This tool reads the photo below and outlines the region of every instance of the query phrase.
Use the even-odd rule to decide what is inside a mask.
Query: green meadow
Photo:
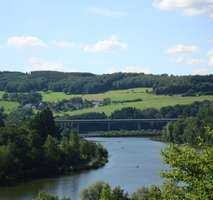
[[[0,100],[0,107],[4,107],[3,108],[6,113],[8,113],[17,108],[19,104],[20,103],[15,102],[7,101]],[[0,91],[0,99],[1,99],[4,92]]]
[[[0,100],[0,107],[4,107],[3,108],[6,113],[9,113],[14,110],[19,106],[19,103],[18,102],[4,101]]]
[[[156,95],[151,93],[152,89],[148,88],[135,88],[133,89],[119,90],[115,90],[97,94],[76,94],[68,95],[62,92],[50,92],[52,91],[44,92],[40,92],[43,98],[43,101],[48,102],[55,102],[60,101],[64,99],[70,99],[76,97],[81,97],[85,99],[92,100],[100,100],[105,98],[109,98],[113,101],[118,101],[115,103],[111,103],[110,105],[102,106],[94,108],[89,108],[78,110],[65,112],[55,113],[55,115],[62,115],[66,114],[71,115],[76,115],[91,112],[103,112],[109,116],[113,111],[127,107],[133,107],[141,109],[152,108],[160,109],[162,107],[167,106],[171,106],[179,104],[181,105],[186,104],[190,104],[194,102],[194,101],[213,100],[213,95],[206,96],[184,97],[176,95],[177,96]],[[17,108],[19,104],[16,102],[6,101],[0,100],[0,107],[3,107],[7,114],[8,113]],[[143,99],[140,101],[133,102],[129,102],[117,103],[120,101],[136,100],[137,99]],[[4,92],[0,92],[0,99],[3,93]]]
[[[165,106],[171,106],[179,104],[181,105],[194,103],[194,101],[213,100],[213,95],[206,96],[184,97],[176,95],[177,96],[156,95],[151,93],[151,88],[134,88],[136,89],[116,90],[98,94],[72,95],[67,95],[63,93],[59,92],[41,92],[44,101],[48,102],[52,102],[59,101],[65,99],[69,99],[75,97],[81,97],[85,99],[92,100],[98,100],[106,98],[110,98],[113,101],[124,101],[129,100],[142,99],[142,101],[136,102],[113,103],[112,104],[95,108],[90,108],[73,111],[68,112],[56,113],[58,115],[62,115],[66,114],[71,115],[76,115],[91,112],[103,112],[109,116],[114,110],[121,109],[125,107],[133,107],[141,109],[154,108],[158,109]]]

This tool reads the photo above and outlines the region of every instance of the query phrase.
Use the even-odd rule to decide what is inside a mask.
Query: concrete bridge
[[[110,131],[111,129],[111,125],[119,122],[128,123],[136,123],[137,125],[137,129],[140,130],[141,130],[142,126],[142,123],[146,122],[155,123],[165,123],[175,121],[178,119],[176,118],[155,118],[151,119],[84,119],[66,120],[55,120],[57,126],[63,129],[65,128],[76,129],[78,133],[80,129],[80,126],[83,124],[90,124],[90,125],[99,123],[106,124],[107,126],[107,130]]]

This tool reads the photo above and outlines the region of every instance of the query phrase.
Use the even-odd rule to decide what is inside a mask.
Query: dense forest
[[[163,140],[174,143],[179,144],[187,144],[194,145],[198,143],[201,140],[205,143],[209,145],[213,145],[213,139],[210,135],[209,137],[208,130],[205,128],[208,127],[213,128],[213,103],[208,104],[205,104],[200,107],[198,111],[195,115],[188,116],[184,116],[177,121],[175,122],[170,123],[166,126],[162,132],[163,134]]]
[[[104,165],[107,160],[107,151],[100,145],[80,138],[76,133],[72,133],[62,136],[57,129],[52,113],[49,109],[45,109],[27,119],[27,113],[22,113],[24,117],[18,122],[8,118],[2,120],[0,130],[0,185],[14,184],[18,181],[23,181],[23,180],[50,176],[62,174],[75,170],[94,168]]]
[[[213,75],[199,76],[200,75],[192,76],[177,76],[164,74],[160,75],[156,75],[139,73],[120,73],[97,75],[89,73],[69,73],[50,71],[37,71],[29,73],[13,72],[0,72],[0,90],[8,92],[21,92],[42,91],[53,90],[51,91],[70,93],[98,93],[114,89],[123,89],[139,87],[152,87],[156,94],[165,94],[169,95],[176,94],[181,94],[186,96],[191,95],[212,94],[213,90]]]

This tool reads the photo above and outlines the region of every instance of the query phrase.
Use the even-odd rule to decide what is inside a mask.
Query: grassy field
[[[0,100],[0,107],[3,107],[5,112],[7,113],[11,112],[11,111],[16,109],[18,107],[19,103],[15,102],[8,101],[4,101]]]
[[[17,108],[19,104],[16,102],[6,101],[0,100],[0,107],[3,107],[5,112],[8,113]],[[5,93],[1,91],[0,92],[0,99],[1,99],[3,94]]]
[[[78,96],[79,96],[85,99],[91,100],[95,100],[100,99],[109,98],[113,101],[121,101],[138,99],[142,99],[143,100],[139,102],[119,103],[115,103],[105,106],[94,108],[90,108],[69,112],[57,113],[57,115],[64,115],[62,114],[74,115],[86,113],[91,112],[103,112],[109,115],[114,111],[125,107],[133,107],[141,109],[151,108],[156,108],[158,109],[165,106],[171,105],[171,106],[179,104],[181,105],[186,104],[190,104],[194,102],[194,101],[213,100],[213,95],[209,96],[205,96],[189,97],[174,96],[156,95],[149,93],[146,92],[147,88],[134,88],[136,89],[119,90],[111,91],[103,93],[97,94],[75,95],[67,95],[63,93],[57,92],[48,92],[46,93],[42,92],[43,100],[48,102],[60,101],[58,100],[69,99]]]
[[[109,98],[113,101],[119,101],[128,100],[132,100],[141,98],[145,96],[149,96],[152,94],[146,93],[146,90],[151,91],[151,89],[149,88],[134,88],[136,89],[119,90],[115,90],[103,93],[95,94],[72,95],[68,95],[62,92],[39,92],[42,94],[43,100],[43,101],[48,102],[56,102],[65,99],[70,99],[74,97],[81,97],[88,100],[101,100],[105,98]],[[154,95],[155,97],[157,96],[155,95]]]
[[[125,101],[129,100],[142,99],[142,101],[135,102],[113,103],[112,104],[95,108],[90,108],[73,111],[63,112],[54,114],[58,115],[62,115],[66,114],[71,115],[76,115],[91,112],[103,112],[109,116],[113,111],[127,107],[133,107],[141,109],[152,108],[156,108],[158,109],[162,107],[171,105],[171,106],[179,104],[181,105],[186,104],[190,104],[194,102],[194,101],[213,100],[213,95],[207,96],[188,97],[174,96],[157,95],[147,92],[147,90],[150,91],[152,90],[148,88],[136,88],[134,89],[120,90],[116,90],[98,94],[73,95],[67,95],[61,92],[41,92],[43,99],[43,101],[48,102],[56,102],[65,99],[70,99],[74,97],[81,97],[85,99],[92,100],[100,100],[105,98],[109,98],[113,101]],[[6,113],[10,112],[16,108],[20,105],[16,102],[4,101],[0,100],[0,107],[3,107]],[[3,93],[4,92],[0,92],[0,99]]]

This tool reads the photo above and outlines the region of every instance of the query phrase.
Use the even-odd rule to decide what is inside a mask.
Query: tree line
[[[197,113],[193,116],[185,116],[177,121],[176,122],[172,122],[167,125],[162,132],[162,139],[167,142],[171,142],[179,144],[187,144],[194,145],[198,143],[201,138],[206,144],[211,145],[213,144],[213,139],[210,135],[209,137],[208,131],[206,128],[207,126],[211,128],[213,128],[213,103],[212,103],[208,105],[206,104],[200,107]]]
[[[29,73],[13,72],[0,72],[0,90],[8,92],[20,92],[43,91],[51,90],[57,92],[62,92],[75,94],[86,93],[98,93],[118,89],[125,89],[139,87],[152,87],[154,92],[157,94],[167,94],[165,95],[181,94],[186,96],[191,95],[212,94],[213,88],[213,75],[208,75],[202,76],[198,75],[192,76],[177,76],[164,74],[160,75],[147,74],[139,73],[120,73],[97,75],[89,73],[69,73],[50,71],[38,71]]]
[[[29,118],[24,118],[18,122],[11,120],[3,120],[0,129],[0,185],[14,184],[19,181],[30,179],[39,178],[61,174],[75,170],[94,168],[104,165],[107,160],[107,152],[100,144],[96,144],[80,138],[77,133],[68,133],[67,135],[61,136],[59,131],[56,126],[52,113],[49,109],[45,109]]]

